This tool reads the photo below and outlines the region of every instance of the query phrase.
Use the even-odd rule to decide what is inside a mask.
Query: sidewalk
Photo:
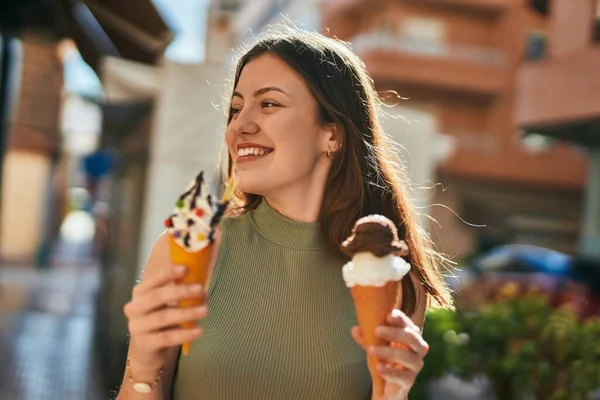
[[[49,270],[39,270],[32,266],[21,266],[0,265],[0,398],[15,400],[105,400],[109,398],[109,393],[101,394],[101,377],[97,368],[93,345],[94,301],[98,283],[98,269],[94,264],[80,257],[82,253],[73,252],[67,247],[58,246],[54,264]]]

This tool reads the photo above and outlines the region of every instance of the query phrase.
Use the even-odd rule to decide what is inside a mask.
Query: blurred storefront
[[[47,184],[52,181],[60,184],[59,171],[57,164],[60,147],[59,123],[60,119],[61,91],[63,82],[62,67],[56,55],[57,43],[42,33],[33,31],[24,33],[19,40],[4,34],[2,51],[3,67],[0,71],[2,78],[3,117],[2,126],[3,155],[2,176],[2,195],[0,215],[0,257],[3,261],[29,265],[35,262],[37,252],[47,236],[57,231],[62,200],[57,186]]]
[[[150,0],[129,1],[126,6],[120,2],[108,1],[56,2],[29,0],[3,2],[0,10],[2,39],[2,136],[4,147],[0,251],[3,260],[31,264],[36,260],[57,234],[59,225],[68,207],[65,193],[78,166],[61,155],[62,140],[61,131],[73,131],[73,124],[61,124],[78,113],[72,114],[70,110],[91,110],[94,106],[87,99],[63,89],[63,71],[64,51],[58,47],[63,37],[72,37],[85,62],[98,73],[102,70],[102,57],[110,55],[145,63],[156,63],[173,37]],[[77,134],[69,135],[68,148],[81,145],[92,132],[81,127]],[[79,118],[79,122],[88,123],[99,118]],[[26,209],[25,214],[13,212],[18,208]]]
[[[102,370],[110,372],[123,369],[124,352],[114,352],[126,345],[127,333],[121,310],[140,271],[137,262],[155,92],[153,88],[142,96],[122,96],[104,85],[107,74],[111,89],[115,86],[115,65],[121,63],[135,66],[127,77],[128,85],[121,85],[120,92],[136,91],[136,80],[147,78],[141,71],[148,70],[152,87],[165,50],[174,35],[150,0],[120,1],[30,1],[4,1],[0,9],[3,40],[2,66],[9,65],[10,69],[2,68],[3,109],[10,108],[3,115],[3,138],[6,144],[2,185],[2,261],[22,260],[31,266],[40,248],[47,248],[58,236],[60,224],[67,213],[76,207],[79,221],[88,223],[94,215],[96,232],[96,255],[102,260],[96,317],[98,353],[106,357],[101,358]],[[60,232],[71,236],[68,226]]]

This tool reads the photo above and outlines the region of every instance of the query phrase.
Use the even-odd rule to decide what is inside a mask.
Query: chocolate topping
[[[369,215],[358,220],[355,224],[352,230],[352,235],[341,244],[341,252],[347,257],[352,258],[356,253],[365,252],[369,252],[380,258],[393,254],[402,257],[408,255],[408,248],[405,242],[399,239],[397,229],[394,223],[389,219],[380,215]]]

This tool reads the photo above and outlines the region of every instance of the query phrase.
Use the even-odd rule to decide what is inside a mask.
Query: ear
[[[338,124],[333,123],[322,126],[322,150],[325,154],[329,149],[333,153],[337,152],[341,147],[341,141],[342,139],[341,130],[338,125]]]

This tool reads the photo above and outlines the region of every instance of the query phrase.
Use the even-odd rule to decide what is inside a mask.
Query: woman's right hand
[[[179,324],[190,321],[197,321],[207,316],[208,312],[205,302],[207,297],[204,288],[200,285],[179,284],[175,283],[186,274],[186,268],[182,266],[168,268],[142,282],[133,288],[131,301],[124,306],[124,313],[128,320],[128,327],[130,335],[130,355],[141,365],[161,367],[164,363],[167,349],[198,339],[202,334],[201,328],[181,329]],[[179,308],[177,305],[180,300],[197,298],[200,306],[189,308]]]

